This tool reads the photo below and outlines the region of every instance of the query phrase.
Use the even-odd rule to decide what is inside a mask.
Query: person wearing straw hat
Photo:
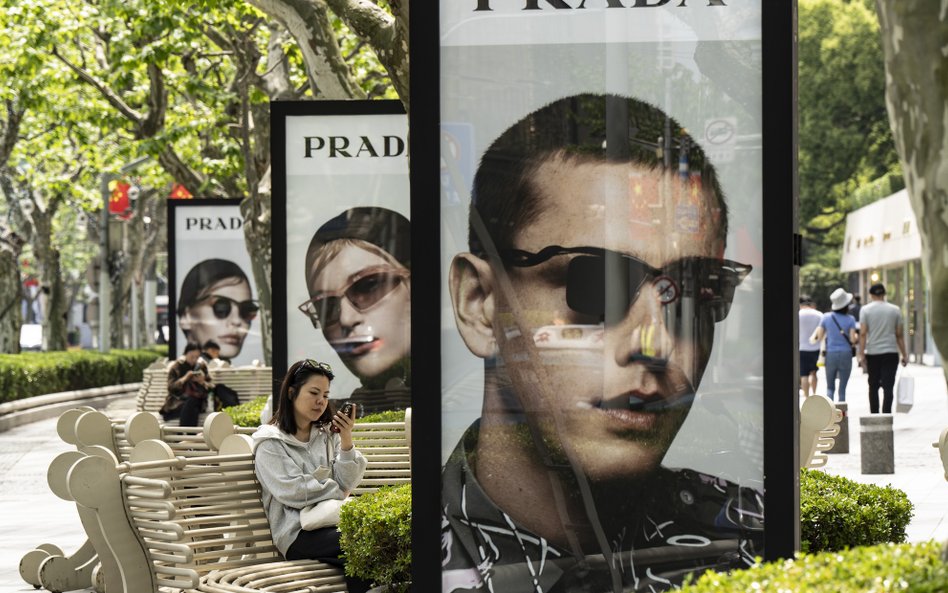
[[[875,283],[869,289],[871,302],[862,308],[860,315],[860,333],[858,353],[860,364],[865,364],[868,377],[870,413],[879,413],[878,389],[883,388],[883,398],[882,413],[891,413],[896,372],[900,361],[903,367],[908,363],[904,338],[901,310],[896,306],[885,301],[886,289],[882,283]]]
[[[856,340],[856,321],[846,312],[854,296],[842,288],[838,288],[830,295],[832,311],[824,314],[823,318],[814,338],[817,342],[826,338],[826,359],[825,366],[827,386],[827,397],[832,401],[836,392],[836,380],[839,379],[838,402],[845,402],[846,389],[852,370],[852,362]]]

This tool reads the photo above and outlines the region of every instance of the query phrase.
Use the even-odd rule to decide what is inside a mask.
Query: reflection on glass
[[[486,361],[482,417],[467,430],[445,466],[443,476],[443,590],[615,591],[668,589],[692,570],[746,566],[762,548],[762,498],[759,491],[691,470],[663,467],[661,462],[688,415],[711,354],[715,324],[727,317],[736,290],[752,267],[723,258],[727,233],[727,206],[714,168],[686,131],[660,109],[634,98],[583,94],[561,99],[521,119],[496,139],[483,156],[475,176],[470,213],[470,251],[455,256],[448,278],[458,329],[469,350]]]

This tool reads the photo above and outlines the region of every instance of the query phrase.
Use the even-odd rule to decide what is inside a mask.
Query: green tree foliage
[[[800,221],[805,225],[805,233],[815,240],[840,244],[841,236],[827,238],[824,230],[839,224],[849,208],[848,195],[858,187],[889,172],[898,162],[887,118],[884,93],[885,83],[878,20],[865,2],[832,0],[799,0],[799,138]]]
[[[269,14],[243,0],[202,0],[190,10],[167,0],[0,0],[4,77],[17,81],[6,95],[9,121],[22,127],[25,134],[14,134],[25,152],[46,156],[41,162],[27,154],[22,160],[33,172],[31,183],[42,181],[46,194],[16,187],[4,193],[9,197],[17,191],[39,196],[53,217],[60,203],[69,203],[72,217],[101,205],[97,175],[117,172],[121,166],[144,156],[151,160],[135,173],[155,188],[181,182],[195,197],[242,197],[248,247],[254,254],[254,274],[261,292],[265,355],[269,359],[269,100],[334,99],[394,96],[391,71],[407,90],[407,17],[396,19],[398,4],[375,4],[346,0],[306,3],[271,1],[255,2]],[[132,246],[113,278],[114,303],[127,302],[131,275],[140,281],[144,248]],[[21,183],[27,178],[12,165],[6,178]],[[21,136],[37,137],[39,143],[25,148]],[[42,245],[33,245],[38,258],[47,251]],[[120,310],[112,323],[120,326],[124,316]],[[3,162],[18,162],[10,150]],[[12,127],[0,116],[1,131]]]
[[[800,271],[800,291],[812,296],[821,308],[829,307],[829,295],[837,286],[847,286],[846,275],[839,271],[846,216],[849,212],[868,203],[859,188],[879,178],[888,179],[899,166],[887,120],[884,92],[884,74],[879,27],[869,0],[799,0],[799,150],[800,226],[804,241],[804,265]]]

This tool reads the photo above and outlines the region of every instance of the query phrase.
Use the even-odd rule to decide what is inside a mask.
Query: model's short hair
[[[366,244],[375,246],[380,254],[384,252],[388,257],[383,256],[387,261],[394,262],[408,269],[411,269],[410,250],[410,222],[403,215],[390,209],[378,207],[356,207],[347,210],[321,225],[314,234],[307,250],[304,270],[307,286],[312,286],[314,280],[325,263],[324,249],[342,239],[359,241],[364,249]]]
[[[554,156],[576,164],[591,162],[630,163],[649,169],[678,173],[680,165],[687,163],[687,172],[700,174],[702,193],[715,196],[720,212],[717,233],[723,243],[727,233],[727,217],[726,202],[715,171],[702,149],[679,123],[653,105],[637,99],[614,95],[582,94],[559,99],[529,114],[511,126],[494,141],[483,155],[474,178],[470,212],[472,221],[469,232],[469,244],[471,252],[482,257],[486,254],[484,241],[491,240],[497,249],[511,249],[515,235],[535,220],[543,208],[532,182],[532,174],[543,164]],[[480,217],[489,237],[481,237],[473,220]]]

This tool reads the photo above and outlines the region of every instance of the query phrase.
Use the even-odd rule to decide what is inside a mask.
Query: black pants
[[[868,378],[870,413],[879,413],[879,403],[878,390],[881,385],[883,391],[883,398],[882,413],[890,414],[892,409],[894,384],[899,362],[899,353],[885,353],[874,355],[866,355],[866,361]]]
[[[292,560],[311,559],[318,560],[327,564],[343,568],[345,562],[341,559],[340,534],[335,526],[308,531],[302,529],[287,551],[286,560]],[[363,593],[370,588],[370,583],[364,580],[346,575],[345,579],[349,593]]]
[[[197,426],[200,413],[205,410],[207,401],[206,396],[202,398],[198,398],[187,396],[184,401],[180,409],[180,417],[179,426]]]

